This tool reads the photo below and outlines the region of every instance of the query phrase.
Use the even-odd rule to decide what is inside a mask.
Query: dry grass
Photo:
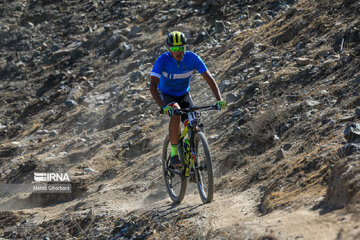
[[[329,175],[331,170],[330,166],[340,158],[337,155],[337,145],[330,145],[324,148],[317,144],[311,151],[296,155],[290,153],[285,162],[281,162],[273,166],[268,172],[267,177],[276,176],[275,181],[268,186],[263,197],[261,209],[263,213],[268,213],[280,208],[285,208],[288,206],[295,207],[302,206],[305,204],[313,204],[313,201],[318,198],[325,195]]]
[[[311,184],[306,188],[298,188],[292,191],[287,192],[285,191],[278,191],[272,192],[265,197],[262,203],[262,208],[264,209],[264,213],[269,213],[277,209],[281,208],[283,209],[288,207],[291,209],[297,209],[293,207],[304,207],[304,202],[313,207],[314,200],[316,200],[321,196],[325,195],[326,191],[326,187],[315,184]]]
[[[41,125],[40,120],[36,121],[33,121],[31,126],[28,128],[23,131],[25,132],[22,132],[21,136],[26,136],[31,134],[35,132],[41,128],[42,127],[42,123]]]

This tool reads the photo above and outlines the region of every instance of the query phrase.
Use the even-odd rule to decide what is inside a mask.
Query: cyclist
[[[191,51],[185,51],[186,39],[184,33],[178,31],[174,31],[168,34],[167,43],[169,51],[160,55],[156,61],[150,74],[151,78],[150,91],[154,99],[158,105],[162,109],[164,114],[170,116],[169,130],[169,134],[171,145],[171,159],[170,163],[172,167],[181,167],[182,164],[178,155],[178,139],[180,132],[180,120],[185,121],[187,117],[185,116],[173,115],[174,109],[187,108],[193,106],[193,102],[189,92],[191,75],[195,69],[200,73],[211,89],[217,101],[216,105],[219,110],[226,108],[226,103],[222,98],[217,84],[200,57]]]

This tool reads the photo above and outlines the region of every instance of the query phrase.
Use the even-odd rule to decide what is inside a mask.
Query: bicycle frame
[[[184,144],[184,140],[188,134],[189,138],[189,144],[190,144],[189,148],[186,152],[182,152],[181,156],[183,163],[184,161],[184,167],[183,165],[181,176],[189,177],[190,175],[190,169],[194,168],[194,169],[198,167],[197,165],[195,147],[195,136],[198,131],[201,131],[203,125],[202,123],[198,125],[192,126],[190,126],[190,124],[188,120],[184,122],[184,129],[181,133],[179,139],[180,148],[183,149],[185,142]],[[175,109],[175,114],[183,114],[187,112],[188,111],[199,110],[206,111],[215,109],[214,105],[210,106],[201,106],[188,109],[176,110]],[[187,153],[191,155],[189,156],[184,156],[183,154],[187,155],[185,154]]]
[[[187,134],[189,137],[189,145],[187,150],[186,148],[184,152],[182,152],[182,156],[184,164],[183,169],[185,177],[189,177],[190,175],[190,169],[196,167],[196,157],[195,150],[194,137],[197,131],[196,127],[185,125],[185,127],[181,134],[179,138],[180,148],[184,149],[185,142],[183,142]],[[190,154],[189,156],[187,155]]]
[[[178,168],[170,166],[170,161],[169,144],[170,146],[169,134],[165,139],[163,147],[163,156],[162,160],[164,177],[167,190],[170,197],[175,203],[180,203],[183,199],[185,195],[187,183],[187,178],[190,177],[189,181],[197,184],[200,196],[204,204],[205,203],[210,203],[213,198],[213,192],[214,188],[213,183],[213,177],[210,150],[206,138],[203,132],[203,125],[200,121],[201,115],[198,110],[204,111],[211,110],[218,110],[216,106],[212,105],[213,106],[202,106],[183,109],[174,109],[174,115],[188,115],[188,119],[184,122],[184,128],[180,134],[179,139],[179,155],[180,159],[183,164],[181,168]],[[180,183],[180,188],[173,188]]]

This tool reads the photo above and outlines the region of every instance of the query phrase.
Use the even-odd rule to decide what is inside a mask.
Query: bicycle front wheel
[[[211,157],[208,143],[203,132],[197,132],[195,136],[195,143],[196,163],[197,161],[195,172],[196,179],[199,192],[200,196],[204,204],[212,202],[213,198],[213,193],[214,189],[213,182],[213,173],[212,168]]]
[[[171,151],[170,148],[171,144],[170,143],[169,137],[168,135],[165,139],[163,147],[163,154],[162,158],[163,172],[165,183],[167,190],[168,193],[171,199],[174,203],[180,203],[184,198],[186,191],[187,184],[187,180],[185,176],[181,176],[181,173],[177,174],[169,170]]]

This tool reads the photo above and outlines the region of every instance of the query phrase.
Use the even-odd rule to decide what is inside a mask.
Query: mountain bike
[[[213,175],[211,157],[208,143],[203,130],[204,126],[200,121],[202,112],[210,110],[218,110],[215,105],[208,106],[195,106],[190,108],[180,109],[174,109],[174,115],[188,115],[188,119],[184,123],[184,128],[179,137],[179,156],[183,166],[179,168],[173,168],[170,164],[170,145],[169,135],[166,136],[163,147],[162,161],[164,178],[168,194],[174,203],[180,203],[184,198],[187,185],[187,180],[189,177],[189,182],[197,183],[199,193],[203,203],[208,203],[212,202],[213,198],[214,185],[213,184]]]

